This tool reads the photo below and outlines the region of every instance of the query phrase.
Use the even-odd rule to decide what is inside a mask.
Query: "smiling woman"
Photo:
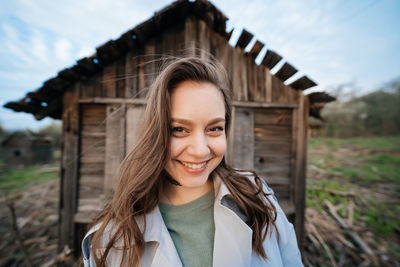
[[[241,171],[233,169],[225,161],[226,142],[231,122],[231,91],[223,68],[218,62],[192,57],[186,57],[169,62],[157,78],[150,89],[141,133],[135,147],[122,162],[119,182],[112,200],[101,213],[83,241],[82,246],[85,266],[279,266],[302,266],[301,258],[293,228],[278,205],[271,189],[252,171]]]

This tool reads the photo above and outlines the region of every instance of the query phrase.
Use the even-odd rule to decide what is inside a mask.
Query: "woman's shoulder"
[[[92,250],[92,243],[93,237],[98,230],[103,226],[103,222],[99,222],[91,227],[86,234],[83,239],[81,244],[82,248],[84,266],[96,266],[93,259]],[[99,250],[100,254],[105,250],[110,241],[113,237],[116,231],[116,225],[114,221],[110,221],[106,225],[102,234],[100,237],[100,241],[97,250]],[[113,244],[112,248],[118,248],[123,246],[123,240],[118,240]],[[112,256],[113,253],[109,253],[109,256]],[[109,257],[107,257],[107,261],[109,261]]]

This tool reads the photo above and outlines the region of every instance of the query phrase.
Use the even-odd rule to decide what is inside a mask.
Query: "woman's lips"
[[[209,160],[199,163],[193,163],[185,162],[177,160],[180,163],[184,170],[188,172],[189,173],[200,173],[205,170],[209,161]]]

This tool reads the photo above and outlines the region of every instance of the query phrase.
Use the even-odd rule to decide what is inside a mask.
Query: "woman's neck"
[[[167,182],[165,188],[162,193],[160,198],[160,202],[175,206],[177,206],[185,204],[199,198],[208,192],[213,188],[213,182],[210,178],[205,184],[199,187],[185,187],[181,186],[173,185]]]

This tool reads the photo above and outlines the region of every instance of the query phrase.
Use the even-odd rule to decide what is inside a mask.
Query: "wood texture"
[[[272,69],[282,58],[282,56],[281,56],[275,52],[271,50],[267,50],[266,54],[263,59],[261,63],[263,65],[269,69]]]
[[[296,163],[296,172],[294,184],[295,188],[294,193],[294,198],[296,205],[296,212],[295,225],[298,243],[299,243],[299,247],[303,248],[304,234],[304,226],[305,204],[305,185],[306,175],[307,153],[308,124],[309,103],[307,97],[302,94],[300,96],[300,106],[298,112],[298,128]]]
[[[284,64],[275,75],[277,78],[284,82],[285,81],[295,74],[298,70],[294,67],[288,63],[286,61]]]
[[[264,45],[261,41],[257,40],[250,51],[249,50],[249,55],[253,60],[256,59],[256,58],[264,46]]]
[[[248,101],[248,93],[247,70],[247,66],[245,58],[241,49],[236,47],[233,51],[232,75],[233,80],[232,82],[233,84],[233,88],[234,100]]]
[[[241,49],[245,49],[248,44],[249,44],[253,37],[253,34],[249,32],[245,29],[243,29],[239,38],[237,42],[236,47],[240,47]]]
[[[265,178],[267,182],[275,192],[280,201],[283,200],[289,202],[290,198],[291,168],[291,142],[292,134],[291,130],[292,118],[292,114],[291,109],[267,108],[258,108],[254,110],[254,143],[255,147],[254,152],[254,168],[257,173]]]
[[[133,106],[127,106],[126,115],[126,146],[125,144],[127,154],[132,150],[136,142],[138,136],[138,132],[141,123],[144,110],[144,106],[140,105],[137,105]]]
[[[129,52],[126,57],[125,66],[125,73],[126,77],[125,88],[125,97],[128,98],[134,98],[138,97],[138,71],[137,73],[138,67],[137,56],[134,52]]]
[[[105,150],[105,163],[104,190],[105,194],[112,192],[115,188],[116,183],[118,178],[117,175],[118,168],[121,162],[125,156],[125,105],[108,105],[106,111],[107,109],[106,127]]]
[[[104,182],[105,156],[106,136],[106,106],[99,104],[81,104],[81,141],[80,158],[79,173],[81,178],[79,182],[79,202],[81,199],[95,197],[103,192]],[[98,186],[93,187],[94,182],[98,184]],[[85,183],[89,181],[89,185]]]
[[[306,76],[303,76],[290,84],[289,86],[297,90],[304,90],[312,87],[317,85],[317,84]]]
[[[208,25],[202,20],[198,20],[197,23],[197,41],[199,50],[197,52],[201,59],[202,58],[206,59],[210,57],[210,29]]]
[[[197,28],[196,24],[196,20],[192,18],[186,19],[184,33],[185,53],[187,55],[195,55],[196,53],[196,47],[197,37],[196,39],[197,32],[196,28]]]
[[[228,146],[231,147],[231,164],[234,168],[243,169],[254,169],[254,130],[253,132],[254,125],[254,121],[253,110],[249,108],[240,108],[238,107],[233,109],[233,124],[232,126],[233,132],[231,133],[233,138],[233,143]]]
[[[116,63],[112,63],[104,68],[101,82],[102,86],[102,96],[109,97],[116,97]]]
[[[62,136],[61,178],[60,185],[59,227],[59,231],[58,250],[61,251],[66,246],[73,248],[75,243],[75,227],[73,219],[77,204],[77,197],[76,193],[78,185],[78,175],[79,135],[79,117],[78,98],[79,90],[76,85],[73,89],[65,93],[63,97],[63,108],[64,106],[62,117],[63,121]]]

